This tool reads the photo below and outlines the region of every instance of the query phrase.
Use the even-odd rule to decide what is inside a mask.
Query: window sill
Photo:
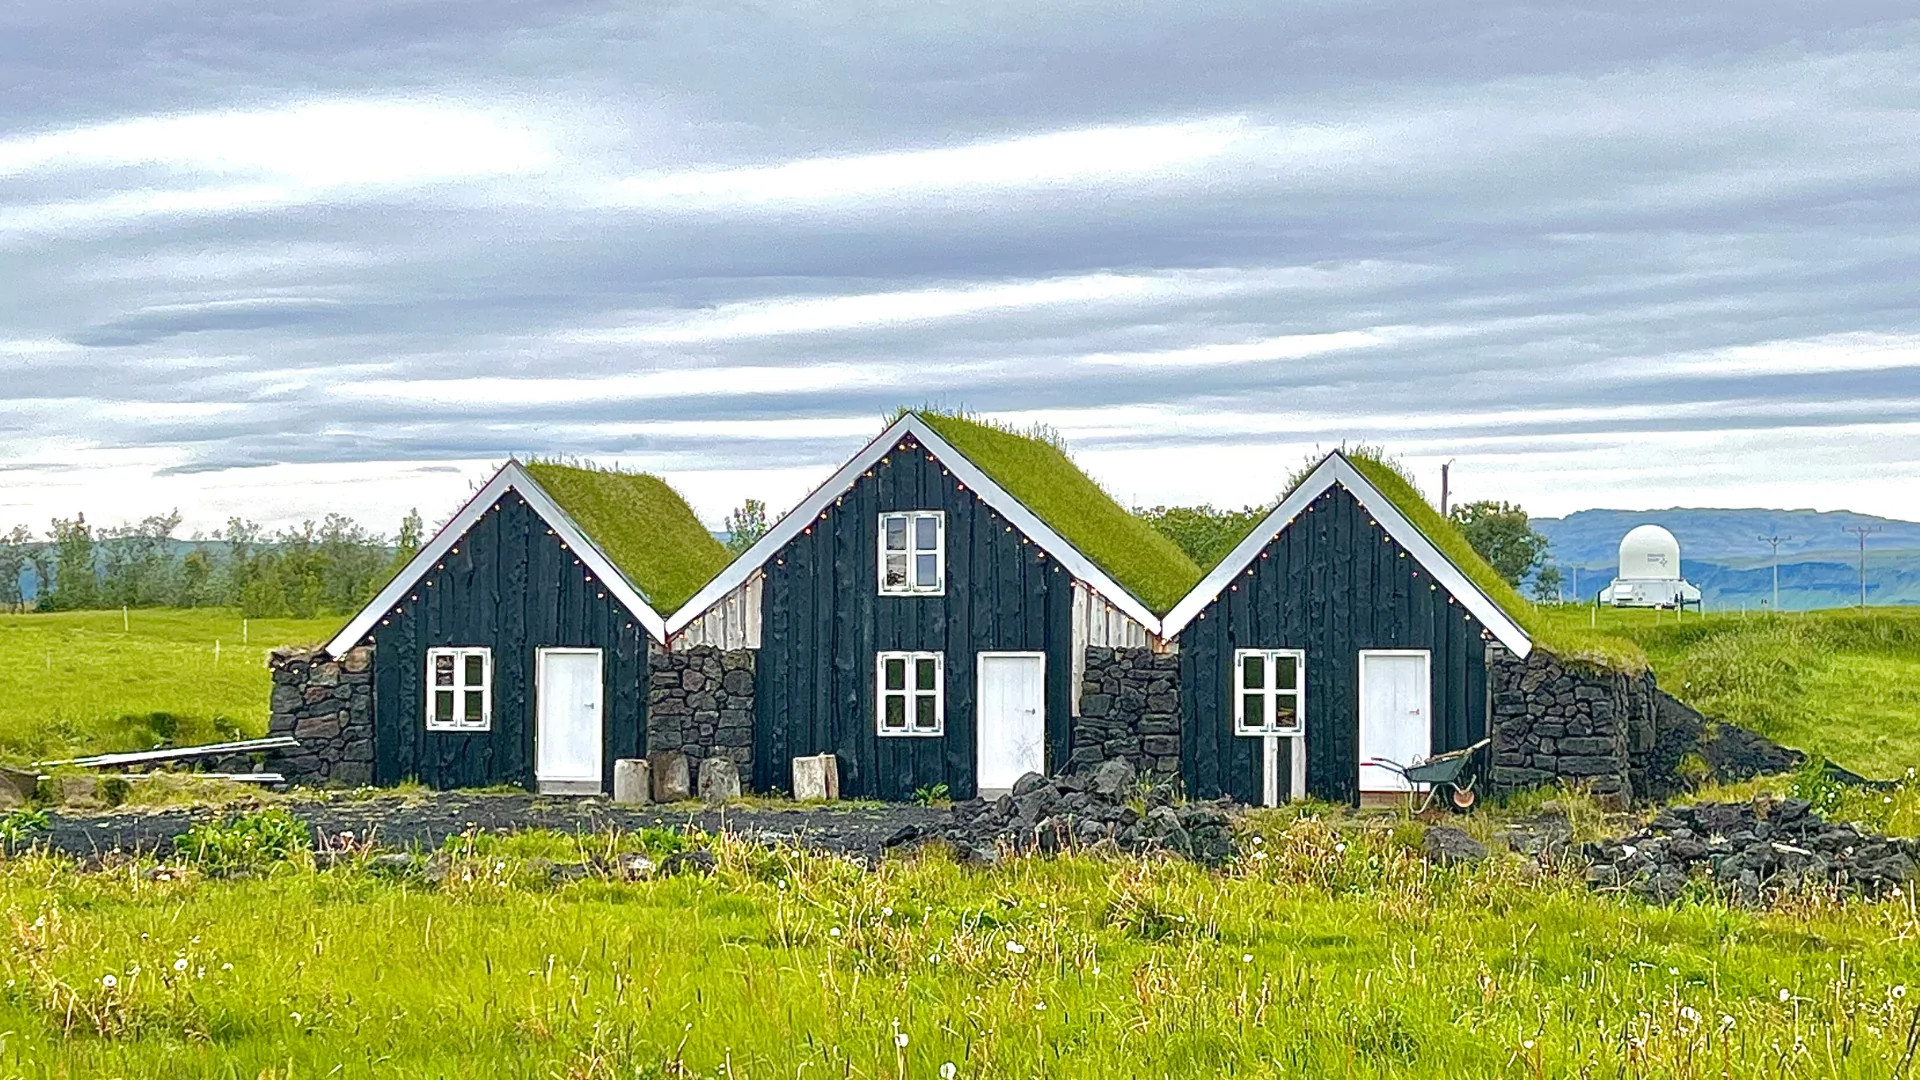
[[[881,738],[939,738],[944,736],[944,730],[932,731],[895,731],[881,730],[876,735]]]
[[[450,733],[479,734],[490,733],[490,723],[481,725],[459,725],[428,722],[425,726],[425,730],[434,733]]]

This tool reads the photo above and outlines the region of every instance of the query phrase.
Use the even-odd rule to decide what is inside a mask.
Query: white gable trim
[[[1477,586],[1340,453],[1330,454],[1164,618],[1161,633],[1170,639],[1198,616],[1311,502],[1336,485],[1346,488],[1373,516],[1375,520],[1506,647],[1522,658],[1531,651],[1531,639],[1488,595]]]
[[[1161,621],[1145,606],[943,438],[916,414],[906,413],[875,438],[717,577],[665,621],[669,637],[698,618],[703,612],[738,587],[804,529],[815,522],[826,509],[882,457],[895,451],[901,439],[911,436],[943,463],[950,472],[1011,524],[1022,531],[1080,581],[1156,635]]]
[[[499,499],[509,492],[517,492],[553,530],[555,534],[658,641],[665,641],[664,621],[625,576],[517,461],[511,460],[440,529],[395,578],[328,643],[325,651],[337,657],[359,644],[386,612],[392,610]]]

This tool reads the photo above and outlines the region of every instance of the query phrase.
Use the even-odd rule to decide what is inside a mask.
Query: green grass
[[[149,748],[163,742],[184,744],[265,734],[271,685],[264,663],[269,650],[278,645],[319,643],[339,629],[338,618],[250,620],[243,639],[242,617],[233,609],[133,609],[124,628],[119,610],[0,615],[0,757],[27,759]]]
[[[872,873],[835,858],[719,843],[716,875],[627,883],[597,877],[554,887],[529,862],[633,849],[619,838],[530,838],[449,851],[437,886],[425,878],[267,862],[253,877],[214,879],[193,868],[158,879],[133,867],[90,874],[38,857],[0,863],[0,1071],[19,1077],[571,1077],[939,1077],[949,1061],[956,1077],[1279,1076],[1400,1077],[1896,1077],[1920,1000],[1920,925],[1910,901],[1839,904],[1813,897],[1750,913],[1701,899],[1666,910],[1587,892],[1573,871],[1541,870],[1513,856],[1467,870],[1432,870],[1412,850],[1414,825],[1353,826],[1276,814],[1265,818],[1254,856],[1220,873],[1156,859],[1016,859],[989,870],[964,870],[936,856],[888,862]]]
[[[1202,570],[1171,540],[1125,509],[1074,463],[1057,443],[1036,435],[1016,433],[975,419],[923,410],[915,411],[929,426],[1152,611],[1164,614],[1200,581]]]
[[[651,475],[585,468],[558,463],[534,461],[525,468],[661,614],[672,613],[729,564],[733,555],[708,531],[682,497],[662,479]]]
[[[1410,479],[1388,459],[1353,449],[1346,451],[1347,459],[1463,573],[1525,631],[1533,643],[1564,660],[1632,673],[1646,670],[1648,658],[1634,640],[1551,617],[1526,599],[1471,547],[1463,534],[1433,507]]]
[[[1747,726],[1789,746],[1813,752],[1868,776],[1895,777],[1920,764],[1920,608],[1845,609],[1772,615],[1709,612],[1705,614],[1570,606],[1540,609],[1549,620],[1562,626],[1591,627],[1635,640],[1643,648],[1662,687],[1710,716]]]

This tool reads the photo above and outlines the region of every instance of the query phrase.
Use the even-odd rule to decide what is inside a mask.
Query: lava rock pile
[[[1913,878],[1920,855],[1920,841],[1862,833],[1853,826],[1825,821],[1805,800],[1791,799],[1775,802],[1701,804],[1663,809],[1645,829],[1623,838],[1586,845],[1588,885],[1596,889],[1623,889],[1662,904],[1678,898],[1697,875],[1717,892],[1735,903],[1760,904],[1783,892],[1805,889],[1833,889],[1874,898]]]
[[[1165,851],[1210,864],[1226,861],[1234,853],[1230,800],[1175,805],[1165,788],[1148,788],[1144,814],[1129,802],[1139,788],[1133,767],[1123,760],[1109,760],[1089,775],[1066,775],[1048,778],[1032,772],[1020,777],[1009,793],[993,800],[977,798],[953,805],[948,821],[924,828],[906,826],[886,842],[887,847],[933,842],[946,843],[962,861],[994,861],[1003,850],[1053,852],[1066,849],[1105,846],[1128,852]]]

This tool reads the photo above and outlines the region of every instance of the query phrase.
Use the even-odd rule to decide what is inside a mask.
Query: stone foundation
[[[317,649],[274,649],[267,662],[273,679],[268,735],[298,738],[300,747],[271,753],[266,767],[283,774],[291,784],[359,787],[373,782],[374,750],[372,648],[361,646],[336,659]]]
[[[650,657],[650,685],[647,718],[647,746],[649,751],[679,750],[686,754],[691,777],[700,775],[701,762],[710,757],[723,757],[738,766],[743,774],[750,771],[753,752],[756,653],[751,649],[723,650],[713,646],[697,646],[677,651],[661,651],[656,646]]]
[[[1124,761],[1142,776],[1164,782],[1180,775],[1181,720],[1179,694],[1179,655],[1159,654],[1146,647],[1116,649],[1096,646],[1087,648],[1078,715],[1072,720],[1070,771],[1089,772],[1108,761]]]

